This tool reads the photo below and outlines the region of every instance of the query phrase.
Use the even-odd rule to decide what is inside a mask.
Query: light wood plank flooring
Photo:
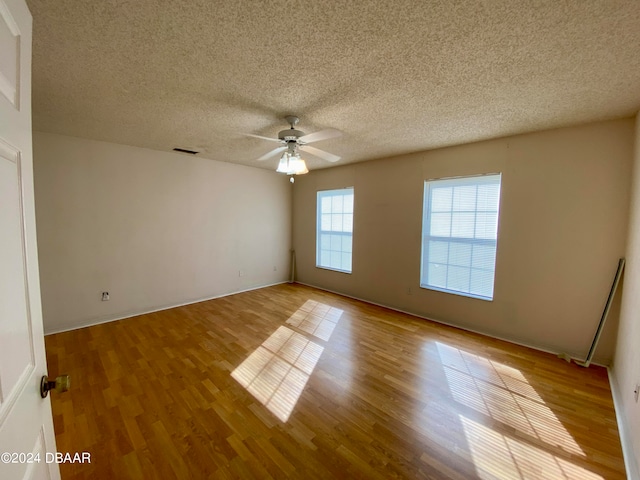
[[[92,463],[61,466],[63,479],[285,479],[388,479],[392,478],[509,479],[624,479],[624,466],[606,370],[596,367],[585,369],[546,354],[299,285],[286,284],[45,337],[50,375],[70,373],[73,386],[67,394],[51,394],[58,452],[91,452]]]

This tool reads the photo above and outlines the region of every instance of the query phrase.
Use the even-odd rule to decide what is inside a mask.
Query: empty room
[[[0,479],[556,479],[595,480],[640,479],[640,4],[637,0],[447,1],[328,1],[0,0]]]

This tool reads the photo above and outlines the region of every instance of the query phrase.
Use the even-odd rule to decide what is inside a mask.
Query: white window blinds
[[[501,174],[426,181],[424,196],[422,257],[421,271],[421,287],[489,300],[493,299],[501,177]]]
[[[316,249],[317,255],[316,266],[351,273],[352,269],[353,208],[354,202],[354,192],[352,188],[323,191],[317,192],[317,242]]]

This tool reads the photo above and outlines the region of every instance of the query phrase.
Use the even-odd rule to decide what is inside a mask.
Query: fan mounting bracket
[[[284,117],[287,122],[291,127],[291,129],[295,129],[293,128],[299,123],[299,119],[297,116],[289,115]]]

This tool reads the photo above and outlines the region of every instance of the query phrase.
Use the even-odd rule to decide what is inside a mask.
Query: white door
[[[24,0],[0,0],[0,478],[4,480],[37,479],[60,479],[59,470],[55,463],[46,463],[53,455],[45,455],[56,450],[50,402],[49,397],[42,399],[39,392],[41,377],[46,374],[46,365],[40,295],[35,220],[32,157],[31,112],[31,55],[32,19]]]

